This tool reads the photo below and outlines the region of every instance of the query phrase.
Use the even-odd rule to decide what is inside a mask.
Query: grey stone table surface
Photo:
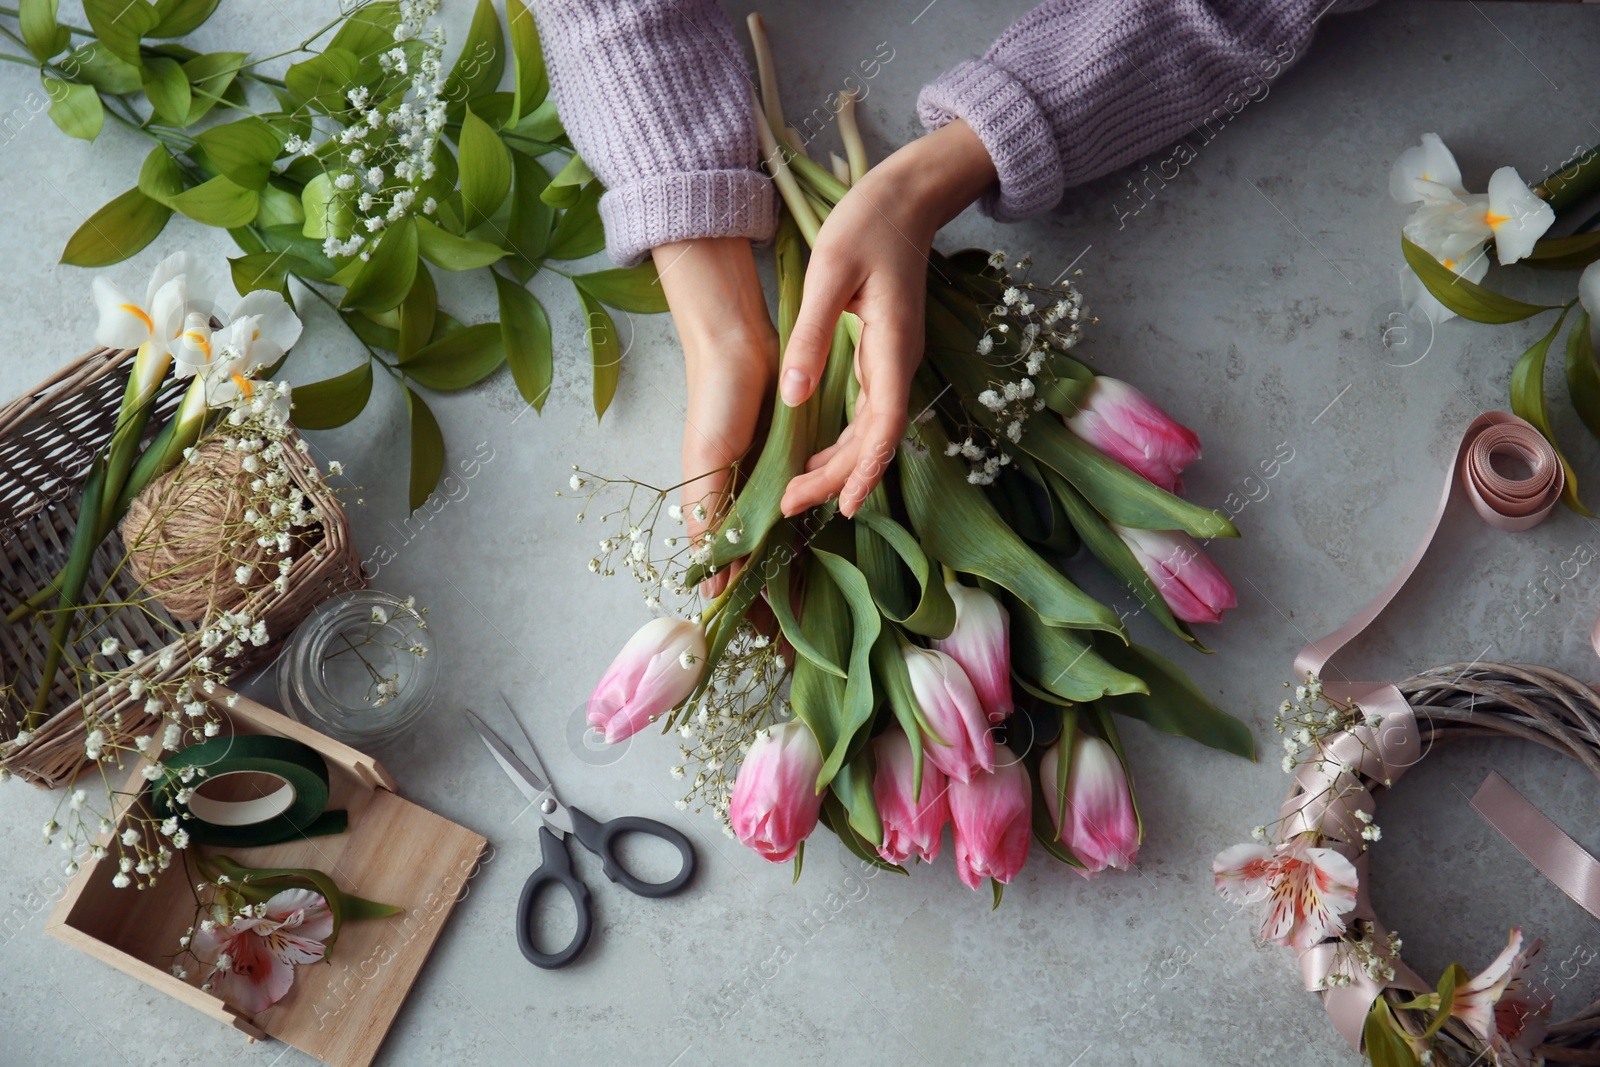
[[[1537,328],[1446,324],[1411,366],[1377,344],[1378,324],[1396,296],[1401,212],[1385,195],[1388,164],[1423,132],[1437,130],[1458,153],[1471,187],[1506,162],[1532,177],[1600,136],[1600,15],[1576,5],[1434,2],[1389,4],[1326,22],[1307,58],[1231,121],[1171,180],[1135,193],[1125,173],[1073,192],[1055,215],[1007,228],[968,212],[941,241],[1030,251],[1051,276],[1071,264],[1101,320],[1088,351],[1202,432],[1206,455],[1187,479],[1192,498],[1218,506],[1282,446],[1294,456],[1238,518],[1245,539],[1211,547],[1239,588],[1240,606],[1206,634],[1217,655],[1183,660],[1205,691],[1253,725],[1265,757],[1255,766],[1130,725],[1125,732],[1150,833],[1134,870],[1088,882],[1035,852],[998,911],[957,882],[947,856],[910,878],[866,877],[827,834],[816,838],[800,883],[724,838],[711,821],[674,812],[667,739],[648,734],[602,759],[574,739],[585,696],[617,646],[648,614],[624,579],[598,581],[584,569],[596,534],[556,495],[570,466],[672,481],[684,391],[679,347],[664,317],[634,319],[617,399],[602,425],[591,412],[579,310],[570,292],[541,281],[558,339],[555,392],[541,417],[525,407],[505,373],[435,406],[456,456],[492,456],[422,516],[406,519],[400,401],[382,380],[368,412],[346,428],[312,435],[320,456],[346,462],[352,526],[379,588],[419,597],[442,644],[441,701],[416,731],[379,753],[407,796],[489,836],[495,849],[443,934],[380,1054],[381,1063],[685,1064],[1353,1064],[1285,953],[1254,941],[1255,920],[1213,896],[1209,859],[1273,813],[1284,789],[1269,722],[1296,649],[1361,606],[1414,550],[1463,426],[1481,410],[1503,407],[1511,364]],[[1596,999],[1600,975],[1571,962],[1593,959],[1600,929],[1475,818],[1464,802],[1487,768],[1498,768],[1589,847],[1600,846],[1595,781],[1540,750],[1464,744],[1425,763],[1387,801],[1373,858],[1374,899],[1420,971],[1486,964],[1514,923],[1545,937],[1563,1008]],[[42,934],[49,903],[62,889],[58,856],[37,843],[56,798],[14,782],[0,791],[0,1064],[311,1062],[277,1042],[254,1044]],[[1593,567],[1564,582],[1546,580],[1600,535],[1569,511],[1524,535],[1495,533],[1458,509],[1401,602],[1347,660],[1374,678],[1471,658],[1529,661],[1600,679],[1586,636],[1600,604]],[[704,867],[692,893],[657,903],[614,890],[586,854],[577,863],[595,883],[599,926],[589,956],[563,973],[525,965],[512,939],[512,905],[539,851],[512,793],[457,711],[510,691],[568,799],[607,813],[646,813],[687,827]],[[9,129],[0,151],[0,293],[5,339],[0,395],[16,395],[86,348],[93,323],[89,272],[55,265],[64,241],[90,211],[129,185],[146,146],[113,127],[94,146],[64,138],[42,115]],[[791,113],[804,113],[882,46],[893,53],[869,85],[862,123],[877,154],[916,134],[915,90],[951,63],[982,50],[1028,0],[759,5],[770,21]],[[208,47],[286,48],[327,17],[332,0],[228,3],[201,35]],[[289,375],[306,382],[354,364],[341,327],[313,313]],[[156,259],[182,246],[218,258],[230,252],[225,236],[181,219],[116,276],[133,285]],[[1552,414],[1584,485],[1600,479],[1600,452],[1561,400]],[[493,317],[488,294],[453,277],[440,284],[465,319]],[[37,88],[25,68],[0,64],[0,116]],[[1522,292],[1567,299],[1569,275],[1518,281]],[[460,41],[471,5],[447,0],[446,19]]]

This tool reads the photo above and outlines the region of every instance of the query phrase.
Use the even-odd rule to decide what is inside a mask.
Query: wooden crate
[[[47,933],[254,1038],[273,1036],[335,1067],[364,1067],[371,1063],[455,903],[476,871],[487,842],[482,836],[404,799],[395,792],[395,782],[374,759],[242,696],[231,710],[223,703],[228,691],[220,687],[209,699],[224,717],[225,728],[241,734],[279,735],[305,743],[323,755],[330,773],[330,807],[349,811],[349,830],[334,836],[301,839],[257,848],[215,849],[250,867],[315,867],[332,875],[343,890],[406,909],[401,915],[343,924],[329,963],[296,967],[295,984],[285,999],[252,1017],[198,987],[203,977],[191,963],[187,981],[170,973],[179,937],[196,920],[192,890],[177,859],[151,890],[117,889],[110,884],[117,867],[115,854],[84,864],[46,924]],[[145,785],[136,768],[127,791],[142,798],[121,802],[112,836],[127,827],[130,805],[143,803],[140,787]]]

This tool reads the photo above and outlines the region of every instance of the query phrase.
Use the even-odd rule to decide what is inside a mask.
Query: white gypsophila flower
[[[113,886],[117,888],[126,888],[131,884],[131,880],[127,874],[119,872],[112,879]]]
[[[92,761],[98,761],[101,757],[103,747],[107,739],[107,735],[103,729],[97,727],[90,731],[86,739],[85,750],[86,758]]]
[[[100,644],[100,654],[107,657],[115,655],[120,649],[120,643],[118,639],[114,637],[106,637]]]

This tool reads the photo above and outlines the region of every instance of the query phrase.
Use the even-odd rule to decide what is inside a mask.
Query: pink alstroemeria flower
[[[704,629],[693,623],[669,616],[650,620],[633,635],[608,668],[588,701],[587,718],[590,726],[603,732],[608,744],[624,740],[690,696],[699,680],[707,653]]]
[[[977,889],[985,876],[1005,885],[1024,867],[1031,839],[1031,783],[1025,767],[1006,750],[992,772],[976,772],[967,783],[953,779],[947,784],[958,878],[970,888]]]
[[[1150,531],[1113,525],[1113,529],[1129,548],[1172,611],[1175,617],[1188,623],[1215,623],[1221,621],[1223,613],[1237,605],[1236,593],[1230,582],[1212,560],[1205,556],[1192,537],[1181,531]]]
[[[1182,490],[1181,472],[1201,455],[1200,439],[1193,431],[1180,424],[1138,390],[1124,382],[1102,375],[1094,378],[1075,415],[1064,419],[1067,426],[1090,445],[1163,489],[1176,493]]]
[[[824,763],[817,740],[805,723],[793,721],[774,725],[755,739],[739,766],[729,804],[729,822],[739,841],[773,863],[790,860],[817,824],[822,798],[817,791],[817,779]]]
[[[963,668],[991,724],[998,724],[1014,712],[1010,672],[1009,615],[996,597],[984,590],[952,581],[945,584],[956,608],[956,620],[950,636],[930,642],[933,648],[950,656]]]
[[[1251,843],[1232,846],[1216,856],[1213,863],[1216,890],[1235,903],[1249,903],[1270,898],[1271,904],[1259,936],[1275,944],[1305,949],[1345,930],[1344,916],[1355,907],[1358,879],[1355,867],[1344,855],[1332,849],[1314,846],[1312,834],[1301,834],[1275,848]]]
[[[293,984],[295,965],[318,962],[325,956],[325,941],[333,931],[333,917],[322,895],[302,888],[282,891],[255,908],[261,914],[194,930],[191,948],[197,958],[212,967],[206,979],[212,992],[248,1014],[260,1013],[284,997]]]
[[[1537,939],[1527,951],[1522,950],[1523,935],[1520,927],[1510,930],[1507,946],[1486,969],[1465,985],[1455,990],[1451,1013],[1466,1023],[1490,1048],[1499,1067],[1531,1067],[1535,1061],[1534,1050],[1542,1041],[1546,1031],[1545,1021],[1553,1008],[1553,998],[1549,992],[1531,980],[1528,971],[1542,948],[1542,942]]]
[[[873,792],[883,827],[883,842],[878,852],[888,863],[903,864],[913,856],[929,862],[940,853],[943,827],[948,818],[947,781],[943,773],[929,761],[924,759],[920,794],[916,793],[913,755],[908,735],[897,725],[892,725],[871,742],[876,761]]]

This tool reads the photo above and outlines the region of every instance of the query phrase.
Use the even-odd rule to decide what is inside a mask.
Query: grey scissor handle
[[[567,844],[546,827],[540,826],[542,863],[526,880],[518,905],[517,930],[518,945],[525,958],[536,966],[546,969],[560,968],[570,963],[584,951],[593,929],[589,889],[574,874]],[[533,911],[538,893],[547,885],[560,885],[570,894],[577,913],[577,929],[570,943],[558,952],[546,953],[538,949],[534,941]]]
[[[655,820],[641,817],[623,817],[600,823],[579,809],[569,807],[575,837],[588,849],[602,859],[604,873],[612,881],[640,896],[654,898],[669,896],[682,890],[692,878],[696,865],[696,855],[692,845],[682,832]],[[681,865],[676,874],[663,882],[650,882],[639,878],[627,869],[615,852],[615,843],[623,834],[638,833],[654,837],[673,845],[681,855]]]

